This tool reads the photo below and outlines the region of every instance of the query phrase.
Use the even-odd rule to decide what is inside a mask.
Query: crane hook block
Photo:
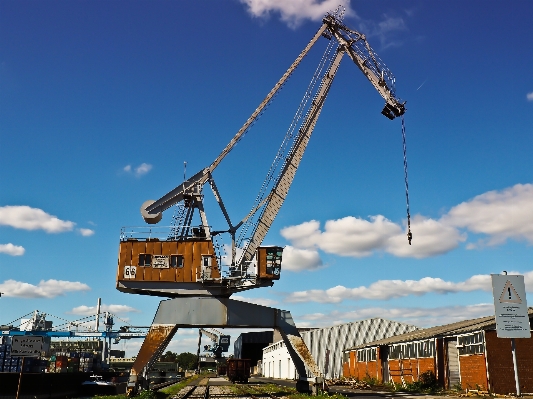
[[[141,214],[146,223],[151,224],[157,224],[162,218],[162,214],[161,212],[155,213],[149,213],[146,209],[156,201],[152,200],[146,200],[142,205],[140,209]]]
[[[385,116],[391,120],[404,114],[405,112],[405,108],[403,104],[398,104],[397,108],[391,105],[391,104],[387,102],[384,107],[381,113]]]

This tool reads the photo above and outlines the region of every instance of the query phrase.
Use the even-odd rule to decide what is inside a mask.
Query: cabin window
[[[183,268],[184,266],[184,259],[183,255],[171,255],[171,267],[176,268]]]
[[[142,253],[144,254],[139,254],[139,266],[148,267],[151,265],[152,254],[146,254]]]
[[[203,255],[202,258],[202,266],[205,267],[210,267],[211,265],[211,259],[212,259],[211,255]]]

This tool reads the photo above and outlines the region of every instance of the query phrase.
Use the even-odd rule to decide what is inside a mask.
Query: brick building
[[[299,329],[302,338],[314,359],[318,367],[326,378],[337,378],[343,375],[343,351],[346,347],[358,345],[415,330],[416,326],[380,318],[372,318],[323,328]],[[288,351],[280,337],[278,341],[274,336],[274,343],[263,349],[262,370],[263,375],[271,378],[294,379],[298,377]]]
[[[375,378],[381,381],[398,383],[418,381],[420,374],[427,371],[433,372],[442,386],[448,389],[460,386],[463,389],[475,389],[488,390],[493,393],[506,394],[516,392],[510,339],[497,338],[494,315],[415,331],[346,349],[343,358],[343,375],[347,377],[363,378]],[[522,392],[533,392],[533,338],[515,339],[519,379]],[[533,325],[533,308],[529,308],[530,325]]]

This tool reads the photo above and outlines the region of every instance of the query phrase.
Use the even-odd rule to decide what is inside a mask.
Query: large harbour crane
[[[150,226],[122,230],[117,275],[117,289],[123,292],[162,296],[172,298],[161,302],[150,331],[132,369],[129,388],[131,393],[141,381],[141,377],[170,341],[178,327],[269,327],[279,329],[293,359],[301,379],[305,380],[306,368],[316,377],[321,377],[321,373],[300,336],[289,312],[240,302],[228,299],[233,293],[264,286],[270,286],[280,278],[283,247],[276,246],[261,246],[287,195],[343,57],[347,55],[366,77],[385,101],[382,114],[391,120],[405,114],[405,103],[395,95],[395,77],[367,42],[364,35],[345,26],[342,21],[342,9],[325,16],[321,26],[311,40],[219,155],[211,164],[183,182],[157,200],[148,200],[141,205],[141,215]],[[321,37],[328,39],[328,44],[250,211],[237,224],[230,218],[213,176],[214,171],[262,114],[310,50]],[[221,230],[212,230],[208,223],[203,201],[203,190],[208,183],[228,226]],[[161,229],[151,226],[162,220],[162,212],[176,205],[172,228]],[[231,254],[223,254],[217,240],[226,233],[231,240]],[[196,213],[201,224],[194,226],[191,223]],[[411,240],[409,209],[408,205],[408,239]],[[402,117],[402,128],[405,156],[405,131]]]

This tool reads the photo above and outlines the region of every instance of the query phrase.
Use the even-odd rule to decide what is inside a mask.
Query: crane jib
[[[338,13],[325,16],[319,29],[259,105],[213,162],[157,200],[146,201],[141,208],[142,216],[148,224],[156,224],[161,220],[163,212],[174,205],[181,204],[165,241],[180,241],[176,254],[158,254],[159,248],[171,248],[166,244],[148,244],[156,239],[150,228],[145,244],[138,242],[122,243],[126,260],[138,256],[138,265],[144,267],[151,258],[163,265],[192,267],[191,274],[170,273],[163,267],[159,267],[158,281],[172,281],[186,283],[224,281],[222,245],[216,243],[224,233],[231,237],[231,254],[228,259],[230,283],[216,290],[211,288],[203,291],[206,295],[226,295],[263,284],[270,284],[280,276],[264,272],[261,278],[256,270],[255,284],[244,284],[250,265],[259,258],[258,250],[269,252],[261,245],[284,202],[327,97],[343,56],[347,55],[373,86],[385,102],[381,113],[390,120],[401,116],[407,216],[407,234],[410,245],[412,240],[407,171],[405,124],[403,116],[406,110],[405,103],[395,94],[395,77],[367,41],[365,35],[345,26]],[[213,172],[260,117],[321,36],[325,37],[329,43],[281,145],[251,210],[239,223],[233,223],[213,178]],[[144,291],[136,280],[150,278],[150,273],[135,269],[137,264],[124,264],[119,272],[120,289],[129,292],[157,294],[157,289]],[[203,205],[203,188],[208,183],[229,227],[212,232]],[[218,254],[213,259],[189,260],[179,250],[189,248],[205,248],[209,252],[214,251]],[[193,215],[197,210],[201,220],[200,226],[191,226]],[[168,296],[178,295],[176,290],[169,288],[166,292]],[[131,235],[123,234],[124,240],[136,239]],[[136,253],[150,248],[150,252]],[[185,240],[198,240],[195,244]],[[204,242],[214,242],[205,247]]]

